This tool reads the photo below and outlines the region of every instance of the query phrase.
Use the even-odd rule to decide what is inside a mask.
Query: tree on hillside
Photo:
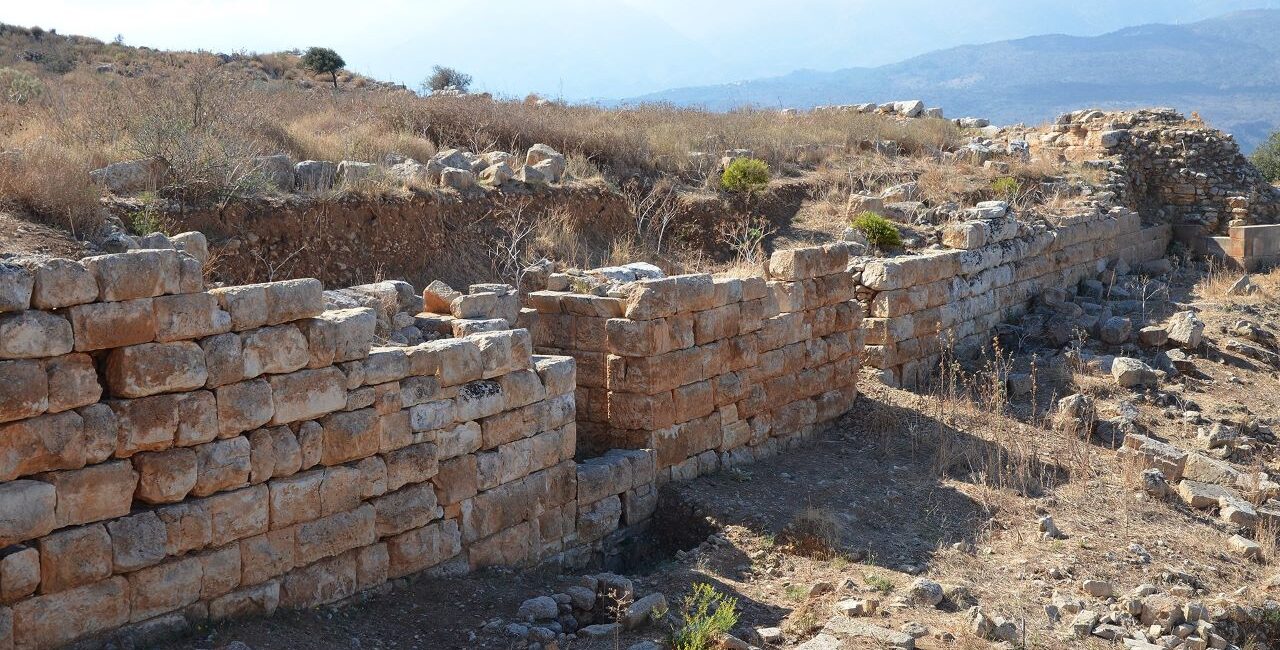
[[[328,73],[331,77],[334,88],[338,88],[336,73],[345,66],[345,61],[333,49],[321,47],[310,47],[302,57],[301,63],[306,68],[316,73]]]
[[[1269,182],[1274,183],[1280,182],[1280,130],[1271,134],[1267,140],[1260,144],[1250,157],[1251,162],[1263,175]]]
[[[472,76],[461,72],[453,68],[437,65],[433,67],[432,74],[422,83],[423,91],[440,91],[452,86],[465,92],[472,82]]]

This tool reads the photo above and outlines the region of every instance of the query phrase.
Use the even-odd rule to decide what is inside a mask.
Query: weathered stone
[[[70,260],[54,258],[36,263],[32,268],[34,281],[31,297],[31,306],[36,309],[53,310],[93,302],[98,298],[99,292],[97,282],[91,273],[80,264]]]
[[[39,311],[23,311],[11,313],[0,313],[0,359],[21,359],[59,356],[71,352],[74,342],[71,323],[59,316]]]
[[[1203,341],[1203,333],[1205,325],[1193,311],[1185,311],[1174,314],[1169,320],[1167,327],[1169,341],[1178,346],[1185,349],[1197,349]]]
[[[129,513],[138,478],[129,461],[121,460],[96,465],[73,471],[52,472],[40,475],[40,479],[51,484],[57,491],[56,522],[59,527],[110,519],[123,516]]]
[[[282,424],[315,418],[344,408],[346,403],[346,377],[337,368],[304,370],[284,375],[274,375],[269,377],[275,413],[270,424]]]
[[[185,341],[170,343],[148,343],[111,350],[107,357],[104,374],[108,391],[115,397],[136,398],[170,392],[190,391],[204,386],[208,378],[203,349],[193,342]]]
[[[119,627],[128,622],[130,611],[129,585],[125,578],[117,576],[90,585],[53,594],[39,596],[17,603],[13,609],[14,638],[23,639],[24,647],[39,648],[53,648],[90,635]]]
[[[74,333],[74,349],[83,352],[112,348],[116,348],[150,342],[155,339],[156,327],[152,298],[127,301],[78,305],[68,309]]]
[[[112,556],[114,572],[121,573],[132,571],[159,563],[167,554],[168,528],[155,512],[143,512],[132,516],[125,517],[108,522],[106,526],[111,538]]]
[[[102,255],[84,258],[81,262],[98,283],[99,301],[114,302],[153,297],[176,292],[180,271],[180,259],[178,251],[171,248],[166,250],[152,249],[131,251],[124,253]]]
[[[100,523],[81,527],[58,531],[40,539],[38,543],[41,566],[40,590],[44,594],[55,593],[96,582],[112,576],[112,558],[111,539],[106,530]]]

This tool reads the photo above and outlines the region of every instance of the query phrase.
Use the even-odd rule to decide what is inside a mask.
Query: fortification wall
[[[596,516],[579,538],[573,359],[532,355],[530,336],[523,330],[490,332],[407,347],[371,347],[377,317],[367,308],[326,311],[320,281],[310,279],[204,290],[197,258],[172,248],[0,267],[0,555],[0,647],[47,648],[113,629],[210,620],[330,602],[422,569],[457,571],[497,564],[520,566],[589,555],[592,542],[617,527],[617,516]],[[614,497],[653,477],[641,467],[622,484],[611,477],[590,481],[591,495]],[[629,456],[643,466],[643,451]]]
[[[943,236],[948,249],[888,258],[855,258],[851,264],[859,299],[866,311],[866,363],[881,370],[886,383],[913,387],[924,386],[948,350],[964,358],[990,346],[996,325],[1023,315],[1033,299],[1048,288],[1072,285],[1106,271],[1108,264],[1120,260],[1135,265],[1162,257],[1172,237],[1169,225],[1144,227],[1138,215],[1122,207],[1105,212],[1058,218],[1056,224],[1027,224],[1010,217],[951,224]]]
[[[607,448],[642,448],[656,450],[657,483],[688,478],[777,453],[847,410],[857,397],[856,379],[862,345],[860,308],[854,301],[853,277],[847,272],[848,253],[842,245],[782,251],[771,256],[766,277],[717,277],[701,274],[637,281],[624,296],[598,296],[559,291],[539,291],[528,294],[535,313],[531,324],[536,352],[571,356],[578,361],[578,410],[579,454],[592,454]]]

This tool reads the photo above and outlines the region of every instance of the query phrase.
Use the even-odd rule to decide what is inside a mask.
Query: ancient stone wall
[[[117,628],[161,627],[331,602],[419,570],[458,571],[495,564],[523,566],[590,553],[590,544],[616,528],[620,514],[598,508],[587,514],[587,540],[578,538],[578,467],[575,462],[574,360],[534,355],[526,330],[489,332],[406,347],[370,347],[377,319],[370,308],[326,310],[320,281],[309,279],[204,290],[198,257],[171,248],[0,267],[0,647],[47,648]],[[653,479],[643,466],[644,452],[630,452],[638,467],[624,477],[592,475],[586,499],[617,501]]]
[[[848,409],[856,397],[856,378],[862,345],[860,308],[854,301],[853,277],[846,271],[848,254],[842,245],[780,251],[770,259],[768,281],[763,277],[717,277],[701,274],[638,281],[630,286],[625,296],[589,295],[560,290],[529,293],[535,351],[568,355],[577,359],[579,454],[588,455],[612,448],[655,449],[657,482],[686,479],[776,453]]]
[[[866,308],[866,363],[882,370],[885,382],[911,387],[923,386],[948,351],[965,357],[990,345],[997,324],[1021,316],[1034,298],[1048,288],[1072,285],[1105,271],[1109,262],[1120,260],[1135,264],[1163,257],[1171,237],[1169,225],[1143,227],[1138,215],[1122,207],[1107,212],[1057,218],[1055,223],[1026,224],[1010,217],[962,222],[948,226],[943,239],[946,249],[888,258],[854,258],[851,263],[859,300]]]

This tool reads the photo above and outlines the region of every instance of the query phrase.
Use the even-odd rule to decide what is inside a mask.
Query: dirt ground
[[[11,254],[40,254],[71,259],[78,259],[86,254],[83,244],[77,241],[64,230],[52,227],[0,212],[0,255]]]

